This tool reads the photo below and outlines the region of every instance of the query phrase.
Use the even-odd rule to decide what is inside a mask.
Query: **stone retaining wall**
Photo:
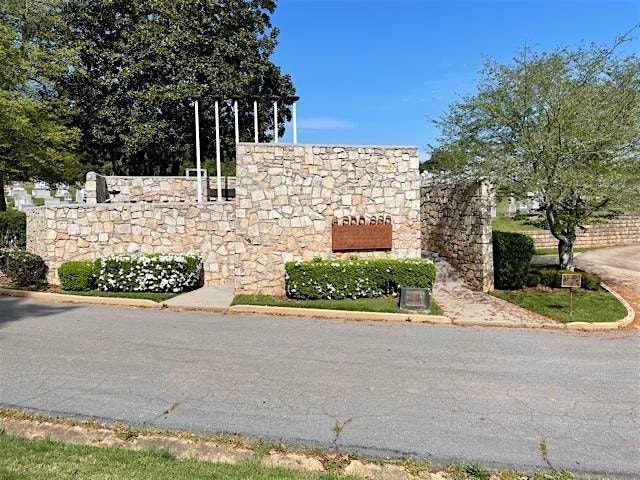
[[[473,184],[432,183],[421,187],[421,216],[422,250],[436,252],[450,263],[461,275],[471,288],[487,292],[493,290],[493,256],[491,226],[492,193],[490,185],[485,182]]]
[[[260,293],[276,295],[284,295],[284,263],[293,260],[309,260],[315,257],[347,257],[353,255],[364,257],[420,258],[420,213],[418,155],[416,148],[402,147],[366,147],[240,144],[237,150],[236,223],[239,237],[235,275],[236,293]],[[391,251],[360,252],[336,254],[332,253],[331,232],[333,219],[348,216],[371,218],[379,215],[391,216],[393,247]]]
[[[235,280],[236,293],[284,294],[284,265],[286,261],[349,256],[369,257],[420,258],[420,193],[417,149],[408,147],[358,147],[260,144],[242,144],[238,146],[236,199],[229,202],[199,204],[192,201],[195,194],[195,179],[183,177],[107,177],[92,173],[87,175],[87,205],[35,208],[27,214],[28,249],[44,258],[50,268],[48,280],[58,284],[57,269],[64,261],[81,260],[122,253],[199,253],[204,259],[206,284],[213,285]],[[349,253],[332,253],[332,220],[362,216],[370,223],[372,217],[392,221],[392,249],[388,251],[360,251]],[[185,202],[162,203],[176,198],[186,198]],[[109,197],[108,190],[119,190],[119,194]]]
[[[205,280],[206,285],[219,285],[232,279],[236,246],[233,203],[218,204],[214,203],[190,204],[181,203],[155,204],[138,203],[120,204],[103,203],[95,205],[79,205],[40,207],[30,210],[27,215],[27,249],[41,256],[49,266],[48,281],[53,284],[58,284],[57,269],[63,262],[73,260],[93,260],[99,257],[117,254],[154,253],[196,253],[202,256],[204,262]]]
[[[102,203],[108,200],[112,203],[127,202],[197,202],[197,178],[181,176],[156,176],[152,177],[120,176],[105,176],[90,171],[86,176],[85,191],[86,204]],[[217,199],[217,177],[206,177],[201,179],[203,200],[207,201]],[[227,177],[227,189],[235,188],[235,177]],[[225,179],[223,176],[221,186],[224,195]],[[114,194],[109,192],[119,192]]]
[[[640,244],[640,216],[627,215],[616,217],[605,223],[586,225],[584,231],[579,230],[577,234],[576,247],[589,247],[622,246],[627,245]],[[535,247],[539,249],[544,248],[557,248],[558,244],[558,240],[553,237],[549,231],[545,230],[546,231],[532,232],[527,231],[519,232],[527,235],[533,239]]]

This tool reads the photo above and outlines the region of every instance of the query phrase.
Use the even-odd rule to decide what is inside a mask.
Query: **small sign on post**
[[[561,283],[562,288],[569,288],[570,294],[570,317],[573,313],[573,288],[581,288],[581,274],[562,274]]]

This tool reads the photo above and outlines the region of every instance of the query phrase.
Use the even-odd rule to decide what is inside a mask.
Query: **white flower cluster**
[[[156,255],[124,255],[104,257],[99,260],[100,266],[97,281],[98,289],[105,291],[162,292],[172,292],[176,293],[190,290],[198,286],[202,273],[203,263],[200,257],[196,255],[164,254]]]

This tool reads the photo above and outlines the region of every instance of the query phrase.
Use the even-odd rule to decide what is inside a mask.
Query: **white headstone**
[[[85,193],[84,189],[81,189],[76,192],[75,199],[76,203],[84,203]]]
[[[48,187],[44,188],[38,188],[34,187],[32,191],[32,196],[35,198],[49,198],[51,195],[50,190]]]
[[[58,198],[48,198],[44,200],[44,205],[47,206],[60,205],[60,199]]]
[[[24,197],[26,194],[26,190],[19,186],[11,189],[9,194],[12,198],[16,199]]]

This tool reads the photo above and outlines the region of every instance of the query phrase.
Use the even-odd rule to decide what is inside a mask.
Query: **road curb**
[[[321,309],[286,307],[277,307],[250,305],[235,305],[228,308],[227,312],[231,314],[239,313],[246,314],[262,314],[282,316],[297,316],[317,318],[325,318],[358,321],[373,321],[396,322],[437,324],[452,324],[452,320],[447,316],[403,313],[370,312]]]
[[[635,311],[628,302],[611,287],[603,283],[602,287],[616,297],[626,307],[627,315],[622,319],[615,322],[590,323],[584,322],[554,323],[482,321],[474,320],[454,320],[446,316],[405,313],[393,313],[337,310],[249,305],[235,305],[228,308],[214,307],[171,306],[164,303],[150,300],[113,297],[99,297],[40,292],[0,288],[0,296],[6,296],[64,303],[122,306],[179,311],[202,312],[232,314],[257,314],[334,319],[352,321],[371,321],[416,323],[446,325],[465,327],[523,328],[553,330],[593,332],[618,330],[626,327],[634,321]]]
[[[31,291],[0,288],[0,296],[5,296],[50,301],[60,303],[89,304],[102,305],[108,305],[127,306],[147,308],[161,308],[163,304],[151,300],[122,298],[118,297],[99,297],[75,295],[64,294],[45,292],[37,292]]]

